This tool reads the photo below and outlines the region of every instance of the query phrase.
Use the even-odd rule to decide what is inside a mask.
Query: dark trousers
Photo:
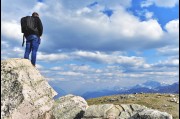
[[[36,35],[28,35],[30,36],[26,37],[26,45],[24,57],[25,59],[29,59],[29,56],[31,52],[31,62],[35,67],[36,61],[36,57],[38,49],[40,42],[40,38]]]

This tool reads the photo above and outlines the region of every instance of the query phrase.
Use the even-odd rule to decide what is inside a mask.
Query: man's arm
[[[40,19],[38,19],[38,25],[39,35],[42,36],[43,31],[43,27],[42,23]]]

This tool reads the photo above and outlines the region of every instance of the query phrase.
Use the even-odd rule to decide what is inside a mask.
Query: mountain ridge
[[[119,94],[125,94],[142,93],[179,93],[179,82],[176,82],[172,84],[166,85],[168,84],[163,84],[163,86],[160,82],[154,81],[150,82],[149,80],[148,82],[146,82],[140,85],[136,85],[128,89],[125,88],[125,91],[124,89],[118,90],[102,90],[90,92],[87,92],[82,95],[80,95],[86,99],[94,98],[104,96]]]

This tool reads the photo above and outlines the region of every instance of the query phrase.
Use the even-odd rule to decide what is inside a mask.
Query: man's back
[[[29,31],[25,33],[24,32],[25,37],[29,37],[27,36],[34,34],[38,36],[38,37],[42,36],[43,30],[43,26],[41,21],[39,17],[33,16],[32,16],[34,20],[33,19],[34,23],[34,27],[38,29],[38,31]]]

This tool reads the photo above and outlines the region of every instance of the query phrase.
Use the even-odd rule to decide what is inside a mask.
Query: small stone
[[[167,107],[169,106],[166,104],[162,106]]]
[[[170,93],[169,97],[175,97],[175,95],[171,94]]]

